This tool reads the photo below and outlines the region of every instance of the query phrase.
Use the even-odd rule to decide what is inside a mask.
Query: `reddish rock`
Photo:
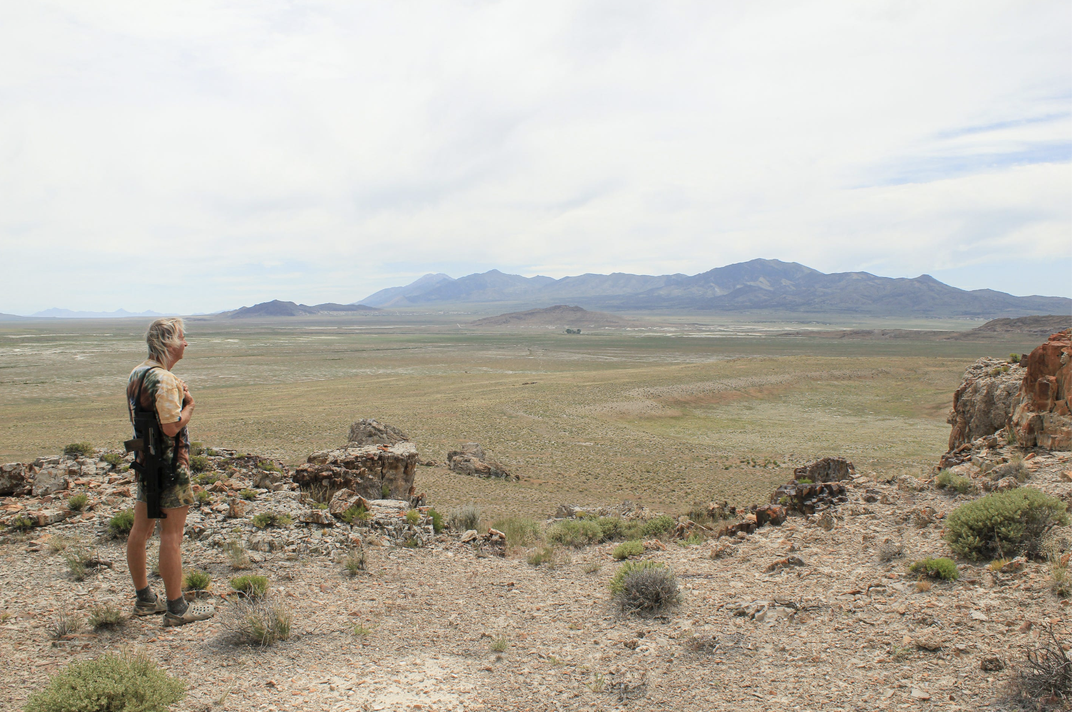
[[[1020,385],[1019,396],[1008,424],[1020,447],[1040,447],[1052,450],[1072,450],[1072,328],[1050,336],[1049,340],[1032,351],[1026,360],[1026,370]]]
[[[776,526],[780,526],[787,519],[787,512],[784,507],[774,504],[767,504],[757,508],[755,514],[757,526],[762,526],[769,524]]]
[[[311,454],[307,463],[298,467],[293,475],[293,481],[306,490],[318,486],[334,490],[347,489],[369,500],[385,498],[406,500],[414,483],[417,452],[414,446],[406,441],[389,446],[346,447],[335,450],[323,451]]]
[[[754,533],[757,526],[755,521],[745,519],[722,527],[719,531],[716,538],[737,536],[739,533],[750,534]]]
[[[794,474],[794,480],[807,479],[814,483],[839,482],[848,479],[855,474],[855,468],[851,462],[841,457],[828,457],[795,469]]]
[[[30,494],[33,486],[33,478],[34,468],[33,464],[13,463],[0,465],[0,496],[20,496]]]

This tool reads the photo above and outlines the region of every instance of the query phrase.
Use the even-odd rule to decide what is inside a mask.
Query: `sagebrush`
[[[1054,526],[1068,524],[1069,520],[1064,502],[1031,487],[1022,487],[1014,490],[990,494],[980,499],[961,505],[947,517],[945,539],[953,551],[971,560],[1013,557],[1021,554],[1034,557],[1039,554],[1043,536]]]
[[[109,653],[93,660],[74,662],[52,677],[45,689],[31,696],[24,708],[25,712],[163,712],[185,696],[185,682],[171,677],[146,657],[139,655]]]

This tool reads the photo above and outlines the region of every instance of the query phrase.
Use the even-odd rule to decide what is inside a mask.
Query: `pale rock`
[[[66,471],[58,468],[48,468],[38,471],[34,477],[32,492],[32,496],[38,497],[64,490],[68,487],[69,481]]]

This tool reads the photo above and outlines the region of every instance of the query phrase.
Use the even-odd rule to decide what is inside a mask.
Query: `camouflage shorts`
[[[170,509],[188,506],[194,504],[194,498],[190,482],[190,473],[188,468],[181,467],[170,485],[165,486],[161,494],[160,505],[161,509]],[[136,500],[140,502],[148,502],[144,484],[139,477],[137,485]]]

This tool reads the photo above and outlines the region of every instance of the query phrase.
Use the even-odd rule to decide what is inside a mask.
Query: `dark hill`
[[[510,313],[484,318],[471,322],[471,326],[484,327],[548,327],[571,328],[599,328],[628,326],[630,322],[614,315],[601,312],[588,311],[578,306],[557,305],[551,307]]]
[[[243,307],[228,314],[222,315],[232,318],[290,317],[329,313],[378,311],[377,309],[363,305],[344,305],[332,303],[327,303],[314,306],[309,306],[288,301],[273,300],[248,307]]]

